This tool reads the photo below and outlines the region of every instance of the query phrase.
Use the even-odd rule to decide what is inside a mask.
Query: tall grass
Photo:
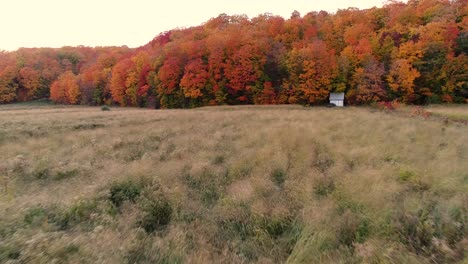
[[[150,110],[113,108],[112,112],[90,107],[71,107],[61,108],[34,106],[28,107],[0,106],[0,262],[19,263],[77,262],[132,263],[439,263],[466,263],[468,200],[468,127],[462,123],[446,122],[442,119],[426,119],[362,108],[327,109],[290,106],[260,107],[210,107],[191,110]]]

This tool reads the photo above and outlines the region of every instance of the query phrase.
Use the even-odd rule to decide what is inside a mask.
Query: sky
[[[245,14],[250,18],[266,12],[288,18],[295,9],[303,15],[311,11],[325,10],[330,12],[351,7],[364,8],[381,7],[384,0],[363,0],[359,1],[343,0],[324,0],[318,1],[308,0],[170,0],[164,1],[152,0],[0,0],[0,50],[12,51],[22,47],[55,47],[84,45],[85,46],[119,46],[126,45],[133,48],[146,44],[160,33],[174,28],[196,26],[223,13],[230,15]]]

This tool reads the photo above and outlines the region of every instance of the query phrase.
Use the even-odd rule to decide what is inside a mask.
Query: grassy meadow
[[[426,119],[403,110],[383,111],[372,108],[333,108],[289,106],[266,106],[210,107],[188,110],[152,110],[129,108],[111,108],[109,112],[93,107],[18,104],[0,106],[0,263],[466,263],[468,259],[467,219],[468,215],[468,143],[468,106],[440,106],[426,108],[432,115]]]

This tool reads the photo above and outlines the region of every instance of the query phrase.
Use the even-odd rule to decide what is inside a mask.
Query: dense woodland
[[[132,106],[164,108],[180,108],[228,104],[321,104],[326,102],[329,92],[345,92],[348,104],[368,104],[373,102],[394,100],[414,104],[437,103],[468,103],[468,0],[409,0],[408,3],[389,1],[383,7],[363,10],[352,8],[339,10],[335,13],[311,12],[304,15],[294,11],[289,19],[266,13],[250,19],[243,15],[230,16],[222,14],[199,26],[163,32],[141,48],[131,49],[127,47],[104,47],[22,48],[13,52],[0,52],[0,103],[21,102],[48,97],[56,103],[90,105],[113,104]]]

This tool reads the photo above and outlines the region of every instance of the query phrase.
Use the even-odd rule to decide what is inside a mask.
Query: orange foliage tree
[[[314,103],[323,102],[327,97],[332,88],[332,83],[337,74],[337,64],[333,51],[328,50],[326,44],[321,41],[317,41],[304,48],[292,50],[287,61],[287,67],[289,74],[288,82],[293,90],[297,98],[304,103]]]
[[[387,77],[388,84],[392,91],[396,94],[396,98],[400,98],[404,101],[408,102],[414,94],[414,84],[415,79],[419,77],[420,73],[414,68],[408,60],[404,59],[398,59],[393,61]]]
[[[124,47],[103,47],[23,48],[13,52],[0,52],[0,104],[49,97],[58,102],[92,104],[114,103],[124,106],[145,106],[170,108],[228,104],[272,104],[287,103],[316,104],[325,103],[330,91],[346,92],[350,104],[363,104],[385,99],[396,99],[409,103],[468,102],[468,91],[466,79],[468,48],[468,27],[466,0],[411,0],[406,3],[394,0],[385,2],[383,7],[360,10],[356,8],[339,9],[334,13],[312,11],[302,16],[297,10],[287,19],[267,13],[250,19],[244,15],[220,15],[199,26],[162,32],[147,44],[135,49]],[[75,80],[68,82],[78,85],[68,85],[64,79]]]
[[[28,101],[34,99],[35,97],[36,92],[41,88],[41,78],[40,73],[36,70],[30,67],[23,67],[19,72],[19,83],[18,100],[21,101]]]
[[[13,66],[8,66],[0,72],[0,103],[8,103],[13,101],[16,100],[17,94],[16,94],[18,86],[17,82],[15,82],[16,70]]]
[[[67,71],[59,76],[57,80],[52,83],[50,90],[50,99],[56,103],[69,104],[75,104],[79,103],[80,89],[78,85],[78,80],[76,75],[71,71]]]

